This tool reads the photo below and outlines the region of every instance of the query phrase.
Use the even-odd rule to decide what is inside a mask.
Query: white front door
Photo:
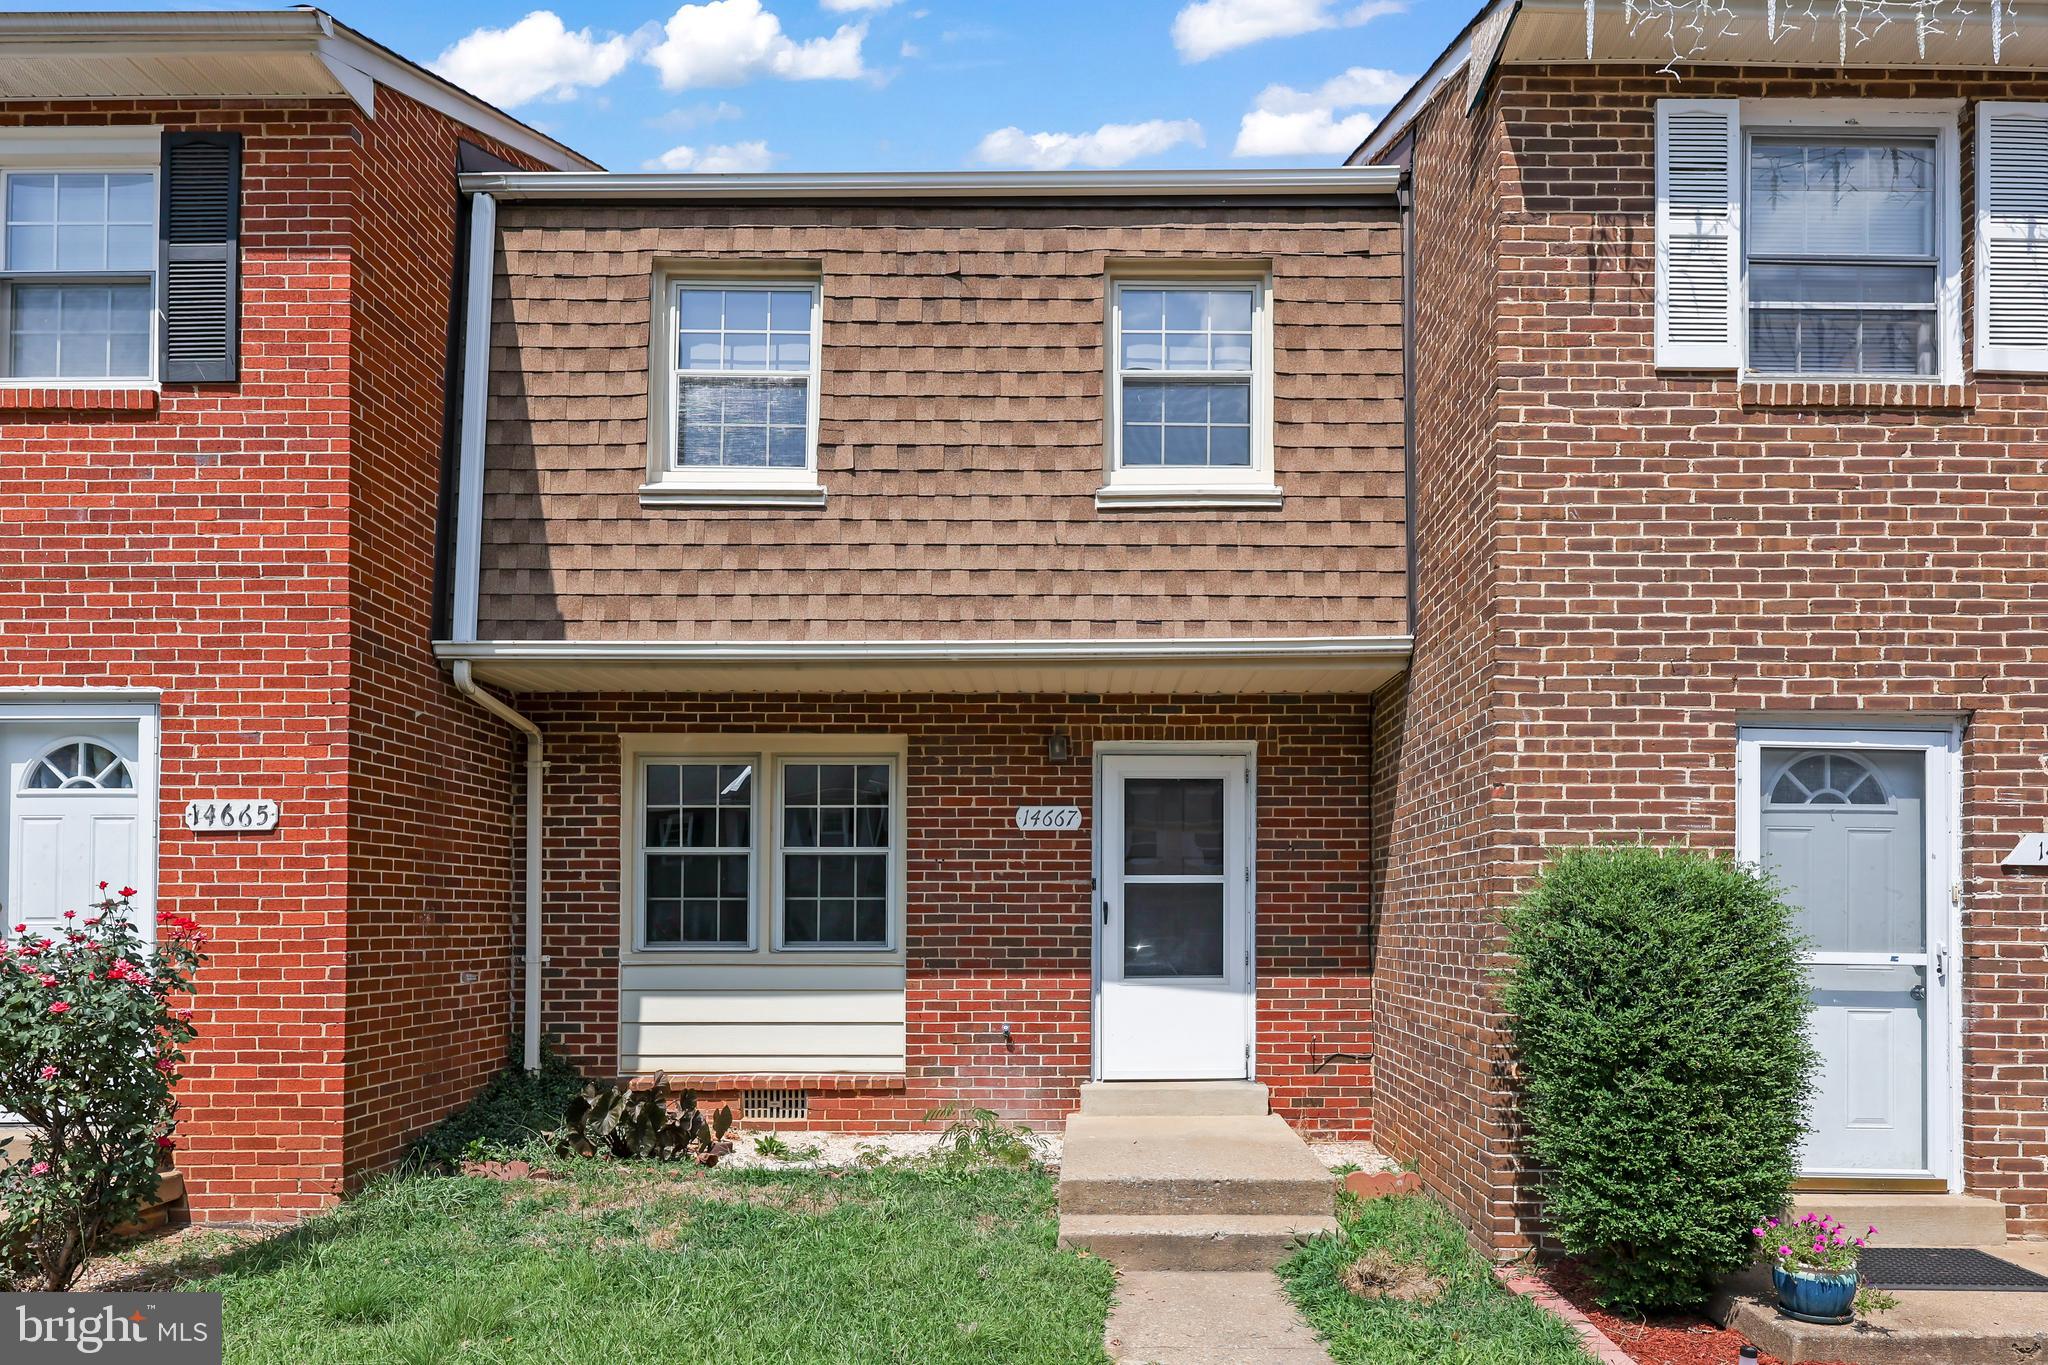
[[[1745,733],[1744,819],[1757,860],[1780,880],[1811,943],[1812,1035],[1822,1057],[1802,1160],[1811,1177],[1945,1178],[1951,1174],[1953,1031],[1950,950],[1951,741],[1949,733],[1757,729]]]
[[[8,720],[0,716],[0,811],[4,811],[5,839],[0,841],[0,934],[11,937],[17,924],[43,934],[61,931],[64,911],[83,911],[100,898],[99,885],[136,888],[135,902],[146,934],[154,908],[152,840],[145,822],[147,771],[141,760],[142,727],[136,720]]]
[[[1241,755],[1144,754],[1105,755],[1099,794],[1099,1073],[1109,1080],[1248,1079],[1253,1011],[1250,904],[1252,827],[1249,758]]]

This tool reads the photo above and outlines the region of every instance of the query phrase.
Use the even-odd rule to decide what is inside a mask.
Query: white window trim
[[[1095,495],[1098,510],[1237,508],[1262,509],[1280,507],[1284,495],[1275,480],[1273,414],[1274,360],[1271,274],[1218,273],[1178,275],[1128,273],[1111,275],[1106,313],[1105,390],[1107,394],[1105,484]],[[1241,469],[1158,467],[1129,469],[1122,466],[1123,371],[1121,366],[1122,298],[1125,289],[1211,289],[1248,287],[1253,293],[1251,396],[1251,465]]]
[[[761,796],[763,785],[759,756],[743,752],[722,754],[712,753],[683,756],[648,755],[640,757],[634,767],[633,827],[635,900],[630,942],[634,952],[653,954],[686,953],[692,954],[754,952],[760,940],[758,929],[760,876],[759,861],[762,823]],[[744,945],[729,943],[649,943],[646,933],[646,862],[649,852],[646,843],[646,781],[649,768],[670,764],[725,764],[752,764],[755,770],[749,802],[753,841],[746,854],[749,860],[748,937]]]
[[[710,965],[744,965],[840,963],[850,965],[900,965],[905,962],[908,862],[907,737],[883,734],[642,734],[621,736],[620,797],[620,946],[623,965],[675,964],[679,959]],[[891,837],[893,842],[888,891],[888,946],[780,948],[781,848],[779,800],[782,762],[887,762],[891,767]],[[756,839],[751,896],[751,941],[746,950],[724,945],[645,945],[643,929],[644,887],[644,767],[652,762],[751,762],[756,764]]]
[[[97,174],[149,172],[156,203],[154,229],[161,234],[161,131],[156,125],[79,128],[22,128],[0,131],[0,227],[4,227],[7,177],[16,172]],[[87,389],[124,392],[159,392],[163,299],[161,262],[153,261],[147,272],[151,290],[148,374],[141,376],[95,377],[16,377],[0,373],[0,390],[51,389]],[[4,303],[0,303],[0,353],[8,346],[8,329]],[[10,278],[4,237],[0,235],[0,278]],[[109,279],[134,279],[139,272],[105,272]],[[68,272],[47,272],[48,279],[66,278]]]
[[[1756,383],[1860,383],[1954,385],[1963,383],[1963,282],[1961,264],[1962,209],[1959,124],[1960,100],[1869,102],[1853,100],[1745,100],[1740,103],[1738,162],[1734,178],[1738,202],[1739,342],[1742,356],[1741,381]],[[1935,374],[1918,376],[1848,375],[1754,371],[1749,364],[1750,307],[1749,288],[1748,196],[1751,135],[1777,136],[1805,132],[1824,134],[1843,131],[1912,134],[1933,138],[1936,144],[1938,197],[1936,213],[1938,366]]]
[[[823,284],[815,273],[728,273],[684,265],[656,272],[650,346],[650,402],[647,482],[639,491],[642,506],[822,506],[827,497],[818,472],[823,330]],[[807,390],[806,466],[802,469],[672,469],[678,422],[679,369],[677,300],[685,289],[742,289],[751,286],[809,290],[812,296],[811,348]]]

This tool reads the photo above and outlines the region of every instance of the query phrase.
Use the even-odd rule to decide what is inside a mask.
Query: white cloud
[[[619,73],[633,56],[634,38],[616,34],[597,40],[589,27],[570,33],[554,12],[537,9],[506,29],[478,28],[443,51],[431,65],[436,72],[489,102],[510,107],[541,98],[560,100],[571,98],[581,89],[603,85]]]
[[[854,79],[866,74],[860,49],[867,31],[864,23],[843,26],[830,36],[797,42],[783,31],[780,20],[757,0],[712,0],[680,6],[664,25],[665,38],[646,55],[667,89],[737,85],[762,76],[789,80]]]
[[[1308,92],[1281,85],[1269,86],[1256,97],[1253,109],[1243,117],[1233,154],[1237,156],[1342,156],[1355,149],[1377,124],[1382,111],[1397,101],[1416,79],[1381,69],[1354,67]]]
[[[1058,170],[1070,167],[1110,168],[1160,154],[1179,144],[1205,145],[1200,125],[1192,120],[1152,120],[1135,124],[1106,124],[1090,133],[1027,133],[1013,126],[991,132],[981,140],[976,153],[983,163],[1039,170]]]
[[[898,0],[821,0],[821,7],[826,10],[837,12],[877,11],[891,7]]]
[[[1198,62],[1242,46],[1277,37],[1286,37],[1328,28],[1357,26],[1406,8],[1405,0],[1367,0],[1346,6],[1343,0],[1197,0],[1178,11],[1172,26],[1173,41],[1184,62]]]
[[[711,174],[764,172],[771,168],[777,157],[763,141],[749,141],[732,144],[708,146],[701,149],[685,145],[674,147],[644,164],[644,169],[677,172],[690,172]]]

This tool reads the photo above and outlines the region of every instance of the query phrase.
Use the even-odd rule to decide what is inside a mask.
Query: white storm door
[[[1810,939],[1811,1033],[1822,1059],[1801,1164],[1807,1177],[1929,1179],[1949,1177],[1954,1115],[1950,915],[1950,735],[1851,731],[1759,731],[1746,734],[1745,826],[1753,832],[1755,858],[1780,880],[1798,913],[1799,930]]]
[[[1253,1012],[1250,915],[1251,839],[1249,760],[1241,755],[1105,755],[1099,797],[1099,1068],[1103,1080],[1248,1079]]]
[[[83,912],[100,897],[99,885],[135,888],[141,929],[147,935],[154,906],[153,872],[146,857],[150,842],[143,824],[145,769],[138,756],[139,728],[134,721],[0,722],[0,772],[5,779],[6,843],[0,847],[5,901],[0,907],[0,932],[11,937],[17,924],[37,933],[61,932],[65,910]]]

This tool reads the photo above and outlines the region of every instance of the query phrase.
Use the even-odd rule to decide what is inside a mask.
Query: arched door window
[[[1877,773],[1860,758],[1840,752],[1806,754],[1794,760],[1782,770],[1770,789],[1769,802],[1778,806],[1822,805],[1885,806],[1891,801]]]
[[[22,792],[83,791],[133,791],[134,783],[128,763],[106,746],[89,740],[68,740],[47,751],[28,765],[21,784]]]

